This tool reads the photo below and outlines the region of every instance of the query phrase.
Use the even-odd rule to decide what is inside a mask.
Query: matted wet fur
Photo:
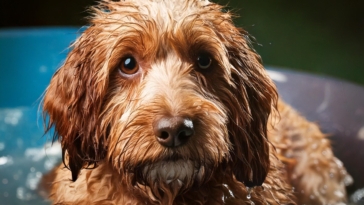
[[[44,97],[44,112],[46,116],[48,129],[55,127],[55,140],[59,140],[62,146],[64,163],[58,167],[45,179],[49,186],[49,195],[54,204],[267,204],[333,204],[346,201],[344,179],[347,175],[340,161],[333,156],[329,142],[316,125],[307,121],[278,99],[276,88],[264,69],[259,56],[251,49],[248,34],[233,25],[230,13],[222,11],[223,7],[205,0],[133,0],[119,1],[103,0],[93,11],[89,26],[74,43],[65,63],[54,75]]]

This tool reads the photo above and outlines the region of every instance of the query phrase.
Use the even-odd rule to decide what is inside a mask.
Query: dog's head
[[[54,126],[57,136],[62,143],[63,153],[67,153],[68,160],[67,164],[72,172],[72,179],[76,180],[79,172],[82,167],[102,161],[109,163],[133,184],[142,184],[152,187],[157,186],[164,191],[172,187],[185,188],[202,184],[209,180],[216,170],[224,170],[225,176],[229,174],[250,187],[262,184],[269,169],[269,149],[266,135],[267,119],[275,105],[277,98],[275,87],[264,70],[259,57],[250,47],[247,33],[233,25],[230,13],[222,11],[222,6],[203,0],[146,1],[144,0],[114,1],[104,0],[95,10],[90,25],[75,42],[63,66],[56,72],[46,92],[44,100],[44,110],[49,116],[48,128]]]

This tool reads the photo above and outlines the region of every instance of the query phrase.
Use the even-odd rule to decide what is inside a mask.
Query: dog
[[[90,25],[74,43],[63,65],[54,75],[45,93],[43,107],[48,132],[54,127],[54,139],[61,142],[63,162],[45,177],[50,200],[55,204],[160,204],[166,205],[193,204],[341,204],[346,202],[345,182],[350,178],[343,165],[333,154],[329,141],[316,124],[308,121],[279,98],[274,84],[263,67],[260,56],[253,50],[248,32],[234,26],[231,13],[222,6],[205,0],[102,0],[98,6],[93,7]]]

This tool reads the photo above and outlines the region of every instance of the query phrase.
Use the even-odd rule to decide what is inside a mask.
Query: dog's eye
[[[127,57],[122,59],[120,66],[120,71],[124,73],[125,74],[130,75],[134,74],[138,71],[139,67],[137,61],[132,57]]]
[[[204,69],[206,69],[210,67],[212,63],[212,60],[210,56],[206,54],[202,54],[197,57],[197,61],[199,68]]]

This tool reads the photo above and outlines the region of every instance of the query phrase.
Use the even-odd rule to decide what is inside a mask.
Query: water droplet
[[[318,144],[315,143],[311,145],[311,149],[315,150],[316,148],[317,150]]]
[[[342,192],[338,190],[337,189],[334,193],[337,197],[341,198],[345,197],[344,196],[343,192]]]
[[[353,182],[353,178],[349,175],[347,173],[344,179],[344,182],[345,186],[348,186],[352,184]]]
[[[312,193],[310,196],[311,201],[312,200],[316,198],[315,197]]]
[[[44,65],[40,66],[39,71],[39,72],[43,73],[47,72],[47,66]]]
[[[15,109],[11,111],[10,111],[5,114],[5,116],[4,120],[6,124],[10,124],[11,125],[16,126],[21,119],[23,115],[23,112],[20,110]]]
[[[332,172],[329,173],[330,178],[334,178],[335,174]]]
[[[23,201],[28,201],[34,198],[36,196],[32,195],[32,194],[29,190],[23,187],[18,187],[16,191],[16,194],[17,198]]]
[[[19,176],[20,175],[17,174],[13,175],[13,179],[16,180],[20,179],[19,178]]]
[[[320,191],[322,194],[326,194],[327,186],[325,184],[324,187],[321,188]]]
[[[252,188],[247,187],[249,188],[247,188],[248,193],[247,198],[249,201],[251,198],[251,196]]]
[[[40,182],[42,175],[42,173],[40,172],[32,172],[28,174],[26,180],[26,187],[31,190],[36,190],[37,186],[38,188],[38,183]]]
[[[326,150],[322,151],[322,155],[328,158],[330,157],[330,151],[328,149],[324,149]]]
[[[290,150],[289,150],[285,153],[285,157],[288,158],[293,158],[293,152]]]
[[[353,202],[356,203],[360,202],[360,201],[364,200],[364,188],[362,189],[360,189],[354,192],[354,194],[350,197]]]
[[[334,161],[339,168],[342,168],[343,166],[343,164],[339,159],[335,158],[334,157]]]
[[[357,134],[358,139],[363,140],[364,140],[364,126],[360,128]]]
[[[0,157],[0,166],[5,165],[9,165],[13,164],[13,162],[12,157],[8,156],[2,156],[4,157]]]

